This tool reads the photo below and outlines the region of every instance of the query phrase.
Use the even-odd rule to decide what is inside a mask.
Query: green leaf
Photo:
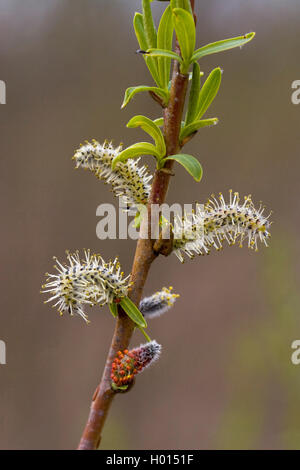
[[[173,29],[174,29],[173,22],[172,10],[170,4],[164,12],[161,18],[158,30],[157,41],[157,49],[172,51]],[[159,57],[158,60],[158,67],[160,78],[160,83],[163,88],[167,89],[170,76],[171,59],[166,57]]]
[[[136,36],[140,47],[143,51],[149,48],[144,28],[143,19],[143,15],[140,13],[137,13],[136,11],[133,22]]]
[[[112,170],[114,170],[118,162],[123,162],[130,158],[136,158],[142,155],[152,155],[156,157],[159,162],[161,160],[161,156],[157,150],[157,149],[153,144],[146,142],[140,142],[142,143],[138,143],[134,144],[123,151],[114,158],[111,166]]]
[[[118,307],[117,303],[113,302],[114,303],[110,303],[109,306],[110,311],[115,319],[118,315]]]
[[[180,141],[184,140],[185,137],[187,137],[197,131],[201,128],[209,126],[215,125],[219,122],[217,118],[212,118],[210,119],[194,121],[182,129],[180,135]]]
[[[158,86],[159,88],[160,86],[160,79],[158,70],[157,61],[155,58],[150,57],[143,53],[144,59],[149,70],[153,79]]]
[[[134,116],[128,123],[126,127],[133,128],[140,127],[152,137],[155,142],[156,147],[160,155],[164,156],[166,152],[166,148],[164,138],[162,133],[159,127],[150,119],[141,115]]]
[[[139,227],[140,229],[141,219],[141,213],[139,212],[137,212],[134,219],[133,223],[133,227],[138,229]]]
[[[196,62],[193,66],[192,82],[189,97],[188,107],[185,121],[187,125],[195,120],[197,113],[199,99],[200,87],[201,80],[200,79],[200,68],[198,63]]]
[[[160,97],[161,97],[165,105],[167,105],[169,100],[169,93],[161,88],[155,87],[146,86],[140,85],[142,86],[129,87],[125,92],[124,99],[122,104],[121,109],[125,108],[127,105],[136,94],[142,92],[148,92],[152,91],[153,92]]]
[[[162,127],[164,124],[164,118],[158,118],[153,121],[158,127]]]
[[[146,37],[148,45],[148,48],[157,47],[157,34],[154,23],[152,13],[150,2],[150,0],[142,0],[143,12],[143,23]]]
[[[188,12],[192,13],[192,9],[191,7],[190,0],[171,0],[171,7],[174,8],[181,8],[188,11]]]
[[[111,384],[111,388],[115,391],[126,391],[128,389],[128,385],[118,386],[113,382]]]
[[[195,48],[196,34],[194,19],[192,14],[181,8],[173,8],[174,24],[177,37],[181,50],[181,54],[185,64],[185,68],[188,67]],[[182,72],[187,72],[187,70],[183,70]]]
[[[151,7],[151,0],[142,0],[143,12],[143,22],[145,34],[147,42],[147,49],[152,48],[157,48],[157,34],[153,19]],[[158,66],[158,62],[156,58],[145,57],[146,63],[155,81],[159,87],[161,86],[159,73]]]
[[[189,72],[189,81],[191,81],[193,77],[193,72]],[[204,77],[204,72],[202,71],[200,71],[200,79],[203,75]]]
[[[190,155],[186,154],[176,154],[178,155],[173,155],[168,157],[163,160],[163,163],[168,160],[174,160],[181,164],[191,175],[198,182],[201,180],[203,172],[202,167],[198,160],[194,157]]]
[[[134,19],[133,24],[134,22],[134,27],[137,39],[141,50],[146,50],[150,47],[148,43],[144,27],[143,15],[139,13],[135,13]],[[160,81],[157,66],[157,61],[151,58],[144,55],[144,59],[149,70],[155,82],[159,87]]]
[[[198,107],[196,120],[200,120],[200,119],[204,114],[214,99],[219,89],[221,81],[222,75],[221,69],[218,67],[211,72],[204,84],[200,92],[198,104]]]
[[[253,39],[256,33],[252,32],[242,36],[228,39],[208,44],[205,46],[195,51],[192,57],[192,61],[196,61],[205,56],[208,55],[220,52],[231,49],[236,47],[240,47]]]
[[[176,60],[181,63],[183,62],[182,58],[179,55],[172,51],[169,51],[155,48],[151,48],[147,50],[147,53],[148,57],[165,57]]]
[[[147,324],[145,319],[142,314],[137,307],[128,297],[124,297],[121,301],[120,304],[123,309],[133,322],[137,324],[138,326],[142,328],[146,328]]]

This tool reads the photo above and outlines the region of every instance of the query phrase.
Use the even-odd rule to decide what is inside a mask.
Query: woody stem
[[[114,333],[101,380],[93,396],[89,416],[78,447],[79,450],[95,450],[100,446],[102,430],[114,397],[116,393],[111,387],[111,366],[119,350],[123,350],[127,348],[131,339],[135,325],[120,307]],[[129,298],[138,306],[151,265],[158,255],[153,249],[154,241],[151,237],[151,208],[153,204],[161,204],[165,201],[172,172],[168,172],[156,169],[154,176],[151,191],[147,207],[148,215],[142,222],[141,231],[148,233],[148,238],[139,238],[136,248],[131,275],[132,287],[129,293]],[[179,70],[179,64],[175,60],[173,69],[169,102],[163,113],[164,121],[163,131],[166,145],[166,156],[174,155],[180,151],[179,137],[188,81],[188,75],[182,75]],[[168,170],[172,169],[174,161],[168,160],[165,166]],[[194,11],[194,0],[190,1]]]

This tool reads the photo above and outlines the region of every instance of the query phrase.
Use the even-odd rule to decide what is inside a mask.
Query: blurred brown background
[[[255,30],[256,39],[244,48],[209,57],[201,62],[205,74],[219,64],[224,71],[221,90],[207,116],[219,116],[220,122],[216,128],[205,129],[185,149],[198,157],[204,168],[204,179],[198,185],[178,166],[168,198],[170,202],[202,202],[213,192],[237,190],[243,195],[251,193],[255,201],[263,200],[274,213],[270,248],[254,252],[232,248],[181,265],[175,256],[155,261],[146,288],[147,294],[171,284],[181,296],[174,309],[160,319],[153,320],[149,328],[149,334],[163,344],[163,354],[158,364],[140,377],[132,393],[116,398],[105,429],[102,448],[129,449],[300,448],[300,366],[291,365],[291,341],[300,339],[299,254],[299,129],[300,107],[291,103],[291,82],[300,78],[299,55],[300,4],[298,0],[220,0],[196,1],[198,45]],[[135,244],[132,240],[99,241],[96,237],[96,207],[102,202],[116,202],[107,188],[87,172],[75,171],[70,157],[83,139],[123,141],[127,145],[145,137],[140,131],[126,129],[125,124],[135,113],[157,118],[161,109],[145,95],[139,95],[125,110],[119,111],[124,91],[128,86],[152,83],[141,57],[135,54],[137,45],[132,26],[133,13],[140,10],[140,0],[0,0],[0,79],[7,83],[7,104],[0,106],[1,138],[1,304],[0,337],[7,345],[7,365],[0,366],[0,448],[5,449],[75,448],[88,415],[90,399],[100,377],[111,338],[114,322],[107,309],[94,309],[90,314],[90,327],[79,318],[61,317],[44,302],[39,292],[45,271],[51,271],[53,254],[64,260],[64,250],[91,247],[108,259],[118,254],[125,272],[130,272]],[[166,3],[152,2],[157,21]],[[137,332],[133,344],[144,340]]]

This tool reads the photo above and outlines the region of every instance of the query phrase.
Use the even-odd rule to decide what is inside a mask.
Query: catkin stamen
[[[67,253],[68,264],[62,264],[55,258],[56,263],[55,268],[59,274],[46,274],[48,277],[46,284],[42,286],[42,293],[51,293],[52,295],[45,303],[57,300],[52,307],[56,307],[61,315],[66,312],[72,316],[78,314],[87,322],[87,316],[84,310],[84,305],[98,305],[102,306],[114,302],[115,299],[120,299],[127,295],[129,284],[129,276],[124,279],[119,262],[117,258],[112,262],[106,263],[100,255],[96,254],[91,255],[90,250],[85,250],[83,260],[80,259],[78,251],[75,254]]]
[[[271,224],[269,220],[270,214],[267,217],[263,215],[264,209],[261,205],[258,210],[255,208],[250,195],[245,197],[243,204],[240,204],[240,198],[238,193],[230,191],[229,201],[227,204],[221,192],[218,199],[213,194],[204,207],[198,204],[195,212],[181,219],[177,218],[174,225],[174,252],[182,262],[184,253],[191,258],[196,254],[200,255],[209,254],[212,246],[217,250],[223,249],[223,242],[226,241],[229,245],[233,245],[238,242],[239,246],[242,247],[244,240],[248,240],[248,247],[257,251],[258,249],[258,242],[263,242],[267,247],[267,242],[270,237],[269,229]]]
[[[135,208],[139,205],[145,205],[149,197],[151,187],[149,183],[152,177],[148,172],[146,166],[138,166],[140,159],[129,159],[125,162],[119,162],[114,170],[111,169],[112,160],[122,151],[122,147],[121,143],[116,149],[107,141],[101,144],[94,139],[91,143],[87,142],[76,151],[73,158],[76,163],[76,168],[80,168],[88,169],[94,173],[96,177],[111,185],[115,196],[119,197],[127,208]]]
[[[139,308],[145,318],[150,319],[157,317],[161,315],[170,309],[174,304],[179,295],[172,293],[172,289],[171,285],[169,288],[164,288],[160,291],[153,294],[152,296],[143,298],[140,303]]]

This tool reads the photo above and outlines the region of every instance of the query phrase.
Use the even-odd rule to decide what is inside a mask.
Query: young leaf
[[[148,44],[144,28],[143,19],[143,15],[140,13],[135,12],[133,23],[135,31],[135,32],[139,45],[142,50],[144,50],[148,49]]]
[[[175,31],[176,31],[177,38],[180,46],[181,52],[185,66],[185,68],[182,73],[186,72],[195,48],[196,33],[194,19],[192,14],[181,8],[174,8],[173,10]]]
[[[191,7],[190,0],[171,0],[171,7],[174,8],[181,8],[188,11],[188,12],[192,13],[192,9]]]
[[[148,57],[164,57],[175,60],[179,61],[181,63],[183,62],[182,58],[179,55],[172,51],[169,51],[155,48],[151,48],[147,50],[147,53]]]
[[[140,127],[152,137],[155,142],[156,147],[160,155],[164,156],[166,152],[166,148],[164,138],[160,129],[152,120],[144,116],[139,115],[134,117],[128,122],[127,127],[132,128]]]
[[[114,170],[118,162],[123,162],[130,158],[136,158],[142,155],[154,155],[159,162],[162,156],[159,153],[157,149],[153,144],[146,142],[140,142],[142,143],[138,143],[134,144],[123,151],[115,157],[114,158],[111,166],[112,170]]]
[[[190,92],[189,97],[188,107],[185,121],[186,125],[187,125],[194,121],[197,114],[198,105],[200,89],[200,69],[199,65],[196,61],[193,66],[192,80]]]
[[[245,44],[253,39],[256,33],[252,32],[242,36],[219,41],[214,43],[207,44],[207,45],[195,51],[192,57],[192,61],[196,61],[205,56],[208,55],[220,52],[231,49],[237,47],[241,47]]]
[[[164,118],[158,118],[153,121],[158,127],[162,127],[164,124]]]
[[[121,108],[122,109],[126,106],[137,93],[143,92],[147,92],[151,91],[155,93],[157,95],[162,98],[164,104],[167,105],[167,104],[169,100],[169,95],[168,91],[162,89],[162,88],[146,86],[140,85],[142,86],[130,87],[125,91],[124,99]]]
[[[157,33],[154,24],[151,8],[150,4],[150,0],[142,0],[143,12],[143,21],[145,33],[148,45],[148,48],[153,48],[157,47]]]
[[[157,86],[161,88],[160,85],[160,79],[158,70],[157,61],[155,58],[150,57],[145,54],[144,55],[144,59],[149,70],[151,74],[153,79],[157,85]]]
[[[151,0],[142,0],[143,14],[143,22],[145,34],[147,42],[147,49],[152,48],[157,48],[157,34],[153,19],[151,7]],[[154,79],[153,71],[155,75],[155,80],[159,87],[161,87],[161,85],[158,67],[158,59],[154,58],[145,57],[145,60],[148,67],[152,74]]]
[[[116,303],[110,303],[109,306],[110,311],[112,314],[115,319],[118,315],[118,307]]]
[[[184,9],[188,11],[190,14],[194,14],[193,13],[190,0],[181,0],[182,5],[179,6],[179,7]]]
[[[172,50],[173,28],[173,23],[172,10],[170,4],[166,9],[161,18],[158,30],[157,41],[157,48],[163,50]],[[160,83],[163,88],[167,89],[170,76],[171,59],[166,57],[159,57],[158,60],[158,67],[160,78]]]
[[[198,104],[198,107],[196,120],[200,120],[214,99],[219,89],[222,77],[222,73],[220,68],[215,68],[210,74],[204,84],[200,92]]]
[[[201,128],[209,126],[215,125],[219,122],[217,118],[212,118],[210,119],[194,121],[182,129],[180,135],[180,141],[184,140],[185,137],[187,137],[197,131]]]
[[[141,213],[139,212],[137,212],[134,219],[133,223],[133,227],[138,229],[140,228],[141,220]]]
[[[126,391],[128,389],[128,385],[117,386],[113,381],[111,384],[111,388],[115,391]]]
[[[144,27],[143,15],[139,13],[135,13],[134,20],[133,22],[136,35],[141,50],[146,50],[150,47],[148,43]],[[156,84],[159,86],[160,82],[157,66],[156,60],[148,57],[144,54],[144,59],[149,70]]]
[[[138,325],[138,327],[145,328],[147,327],[147,323],[145,319],[142,314],[137,307],[128,297],[124,297],[121,301],[120,304],[123,309],[128,316],[129,316],[132,321]]]
[[[176,154],[178,155],[173,155],[168,157],[163,160],[163,163],[168,160],[174,160],[181,164],[191,175],[198,183],[201,180],[203,172],[202,167],[198,160],[194,157],[190,155],[186,154]]]

